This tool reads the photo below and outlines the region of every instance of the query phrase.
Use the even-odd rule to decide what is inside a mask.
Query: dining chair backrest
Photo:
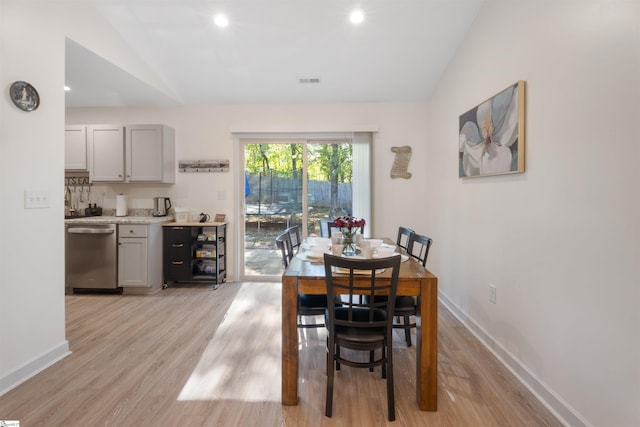
[[[289,232],[285,231],[276,237],[275,241],[277,249],[281,252],[282,261],[285,268],[286,268],[291,260],[295,256],[292,245]]]
[[[330,237],[330,230],[328,225],[330,221],[327,219],[320,219],[319,221],[320,235],[322,237]]]
[[[407,251],[408,254],[416,259],[421,262],[423,266],[427,266],[426,265],[430,247],[432,243],[432,239],[424,235],[413,233],[410,237],[408,246]]]
[[[401,257],[397,256],[375,259],[357,259],[324,254],[324,260],[328,299],[332,300],[336,296],[342,299],[342,307],[335,307],[332,303],[328,305],[329,330],[336,326],[342,326],[358,328],[373,328],[388,327],[391,331],[393,318],[385,313],[393,313],[397,289]],[[380,276],[387,269],[391,269],[391,275]],[[375,295],[385,295],[391,298],[374,298]],[[340,310],[340,315],[336,316],[336,309]],[[368,296],[368,298],[361,298],[361,296]]]
[[[321,237],[326,237],[331,238],[332,236],[332,232],[337,229],[334,224],[334,220],[321,220],[320,225],[321,233]]]
[[[292,226],[286,229],[285,232],[289,233],[289,235],[291,243],[292,250],[296,253],[298,252],[302,242],[301,239],[299,226],[295,225],[297,226]]]
[[[406,227],[400,226],[398,230],[397,240],[396,242],[397,246],[405,250],[406,251],[408,247],[409,242],[411,235],[415,232],[411,229]]]
[[[331,238],[333,230],[336,229],[335,224],[334,226],[334,221],[328,221],[327,224],[327,237]]]

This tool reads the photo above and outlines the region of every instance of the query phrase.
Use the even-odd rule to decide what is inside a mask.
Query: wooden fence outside
[[[269,176],[258,174],[247,174],[245,187],[246,203],[251,204],[301,204],[302,192],[302,180],[288,177]],[[327,181],[308,181],[308,189],[309,206],[330,208],[331,183]],[[338,207],[348,212],[352,211],[352,183],[338,183]],[[249,194],[246,194],[248,189]]]

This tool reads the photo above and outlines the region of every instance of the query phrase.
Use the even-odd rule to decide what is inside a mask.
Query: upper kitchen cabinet
[[[152,182],[175,183],[175,146],[174,142],[175,134],[174,129],[164,125],[132,125],[126,127],[125,149],[126,157],[126,180],[130,182]]]
[[[95,125],[88,127],[90,178],[92,182],[142,182],[175,183],[175,156],[174,129],[164,125],[137,125],[117,126]]]
[[[93,182],[124,182],[124,126],[112,125],[91,125],[87,127],[88,139],[89,166],[90,180]]]
[[[87,170],[87,127],[83,125],[76,126],[65,126],[65,170]]]

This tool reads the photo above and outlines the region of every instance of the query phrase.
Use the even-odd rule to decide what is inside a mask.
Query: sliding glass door
[[[241,258],[241,275],[243,280],[278,280],[283,272],[282,259],[275,246],[275,238],[289,227],[298,225],[302,237],[323,235],[326,231],[326,221],[341,215],[351,215],[369,218],[370,192],[369,161],[369,137],[363,143],[352,135],[348,137],[302,138],[295,139],[253,138],[241,139],[244,168],[244,219],[242,229],[244,248]]]

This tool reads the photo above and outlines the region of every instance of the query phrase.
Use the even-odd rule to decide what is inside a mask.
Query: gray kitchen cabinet
[[[162,232],[159,224],[141,225],[135,224],[127,225],[121,223],[118,227],[118,286],[123,288],[123,293],[148,293],[156,291],[162,287]]]
[[[87,127],[84,125],[65,126],[65,170],[87,170]]]
[[[161,125],[126,125],[125,152],[126,182],[152,182],[175,183],[175,148],[174,144],[175,132],[173,128]]]
[[[89,162],[90,178],[92,182],[144,182],[175,183],[175,129],[162,125],[130,125],[122,126],[92,125],[88,127],[89,133]]]
[[[90,125],[87,127],[88,137],[89,171],[91,182],[124,182],[124,127],[119,125]]]

